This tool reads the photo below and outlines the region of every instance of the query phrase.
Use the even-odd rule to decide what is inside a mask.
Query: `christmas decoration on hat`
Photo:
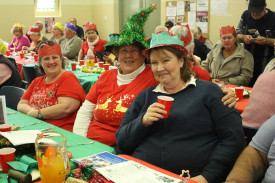
[[[129,45],[137,42],[138,43],[145,48],[148,48],[149,46],[146,36],[145,36],[143,28],[148,18],[150,13],[155,9],[156,9],[156,5],[152,4],[151,4],[149,8],[144,9],[137,13],[133,15],[129,18],[120,35],[118,40],[116,40],[113,42],[109,42],[109,43],[105,45],[105,49],[110,51],[113,46],[118,47],[124,45]]]
[[[86,31],[89,30],[93,30],[97,31],[97,29],[96,25],[91,22],[87,22],[84,26],[84,30]]]
[[[57,22],[57,24],[56,22],[54,26],[61,30],[63,33],[64,29],[64,25],[59,22]]]
[[[66,27],[76,32],[77,31],[77,27],[72,24],[71,24],[67,22],[65,25],[65,27]]]
[[[40,46],[38,50],[38,54],[39,58],[41,58],[45,56],[52,55],[62,55],[61,48],[60,46],[55,43],[51,42],[47,43],[49,44],[44,44],[41,46]]]
[[[38,35],[40,32],[40,28],[37,26],[31,26],[29,29],[28,34],[31,35],[31,34]]]
[[[150,47],[149,49],[143,50],[143,52],[142,52],[145,57],[149,58],[149,54],[148,54],[151,49],[159,47],[168,46],[173,47],[186,53],[187,55],[187,51],[184,46],[184,42],[180,40],[180,39],[177,35],[171,34],[173,33],[166,31],[164,31],[157,34],[152,34],[152,37]]]
[[[220,30],[220,36],[225,35],[223,34],[228,34],[232,33],[232,34],[236,33],[236,31],[233,25],[233,27],[232,27],[228,25],[227,27],[222,27]]]

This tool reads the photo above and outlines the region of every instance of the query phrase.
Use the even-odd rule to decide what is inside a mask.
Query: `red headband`
[[[61,47],[56,44],[54,44],[51,46],[47,44],[46,44],[44,45],[42,46],[44,47],[39,47],[38,51],[38,55],[40,59],[41,58],[45,56],[52,55],[62,55],[61,48]]]
[[[184,42],[184,46],[185,48],[188,44],[189,46],[189,42],[190,43],[192,39],[192,36],[188,23],[185,27],[188,29],[187,34],[185,37],[183,35],[180,40]]]
[[[233,27],[232,27],[228,25],[227,27],[222,27],[220,30],[220,36],[223,36],[221,35],[232,33],[232,34],[236,33],[236,31],[233,25]]]
[[[88,22],[84,25],[84,29],[85,31],[90,30],[96,30],[97,32],[97,28],[96,25],[90,22]]]

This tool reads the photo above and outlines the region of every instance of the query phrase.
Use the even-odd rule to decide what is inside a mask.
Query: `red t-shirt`
[[[116,144],[115,134],[120,125],[124,115],[130,105],[137,95],[143,90],[148,87],[157,85],[158,83],[153,76],[150,67],[146,66],[145,70],[136,77],[131,83],[123,85],[117,86],[117,70],[112,70],[105,72],[91,88],[86,98],[86,99],[95,104],[96,104],[93,113],[93,118],[90,126],[89,127],[87,137],[105,144],[112,146]]]
[[[210,81],[211,77],[209,73],[205,70],[200,67],[196,67],[192,65],[191,64],[190,68],[196,75],[196,77],[203,80]]]
[[[95,52],[104,51],[104,46],[107,42],[105,40],[101,39],[100,38],[98,42],[94,47],[93,53],[95,56]],[[87,56],[88,48],[89,50],[88,42],[86,41],[84,41],[82,45],[81,49],[85,56],[86,54]],[[95,59],[97,62],[96,56]]]
[[[85,93],[83,89],[75,75],[69,71],[65,71],[56,81],[50,84],[45,84],[45,80],[46,76],[39,77],[32,81],[26,92],[24,94],[21,99],[29,100],[29,105],[33,108],[37,109],[41,109],[49,107],[57,104],[58,97],[71,97],[76,99],[83,103],[85,99]],[[72,131],[76,115],[78,110],[75,111],[75,112],[68,116],[62,119],[48,119],[50,120],[45,119],[44,121],[69,131]]]

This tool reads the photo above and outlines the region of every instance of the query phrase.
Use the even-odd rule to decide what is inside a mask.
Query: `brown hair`
[[[41,63],[42,61],[43,56],[42,58],[38,58],[38,61],[39,65],[38,63],[39,68],[38,66],[39,70],[39,73],[42,74],[46,74],[43,68]],[[59,55],[61,60],[61,65],[62,69],[65,69],[65,58],[64,60],[63,56]]]
[[[149,50],[148,55],[150,56],[151,53],[154,53],[158,55],[163,55],[167,56],[167,54],[163,51],[166,50],[170,52],[176,56],[179,59],[183,58],[184,60],[183,68],[182,66],[180,69],[180,71],[181,79],[185,82],[189,81],[191,77],[191,75],[195,75],[193,71],[190,70],[190,66],[191,62],[190,63],[190,58],[186,56],[184,52],[177,49],[173,47],[169,46],[162,46],[164,47],[159,47]]]

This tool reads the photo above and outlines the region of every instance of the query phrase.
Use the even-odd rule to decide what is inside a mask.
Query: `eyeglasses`
[[[136,49],[132,50],[121,49],[120,51],[119,49],[119,54],[126,55],[128,53],[133,56],[138,56],[136,55],[140,54],[139,50]]]

